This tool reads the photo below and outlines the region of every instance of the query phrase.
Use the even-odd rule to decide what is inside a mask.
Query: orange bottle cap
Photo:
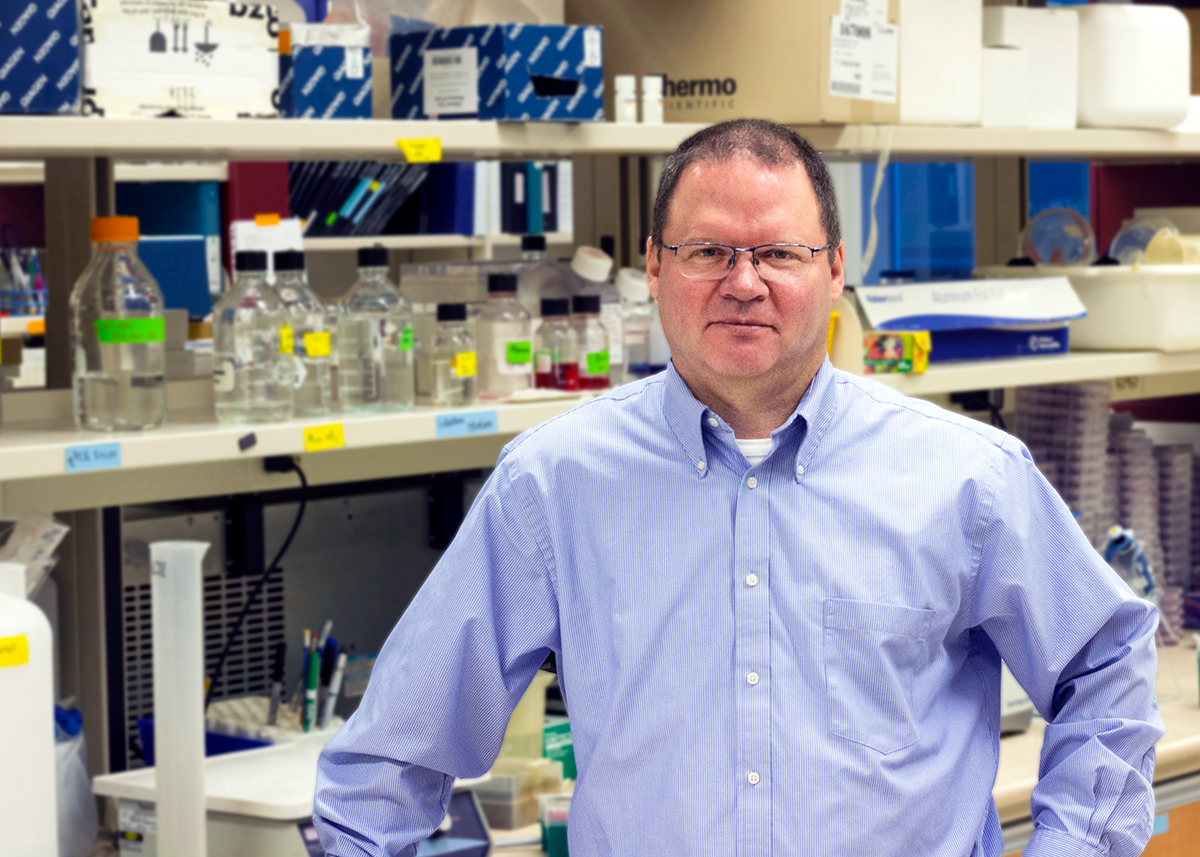
[[[137,217],[116,216],[114,217],[94,217],[91,222],[91,240],[96,243],[103,242],[135,242],[139,240],[140,234],[139,221]]]

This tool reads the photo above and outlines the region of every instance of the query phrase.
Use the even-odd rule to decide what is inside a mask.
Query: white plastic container
[[[1177,9],[1167,6],[1098,3],[1078,7],[1079,27],[1079,67],[1078,122],[1079,126],[1167,129],[1177,126],[1187,117],[1190,93],[1190,38],[1187,18]]]
[[[1035,128],[1075,128],[1077,119],[1079,64],[1079,18],[1074,10],[1004,6],[983,8],[983,46],[1012,46],[1024,49],[1028,56],[1030,105],[1029,126]]]
[[[614,122],[622,124],[638,123],[637,79],[634,75],[618,75],[613,78],[615,91],[614,108],[615,113]]]
[[[982,26],[983,3],[978,0],[899,0],[900,20],[904,23],[899,29],[900,122],[906,124],[957,125],[979,125],[981,120]]]
[[[986,127],[1028,127],[1030,103],[1029,60],[1026,50],[1009,46],[991,46],[982,49],[982,111],[981,126]]]
[[[1174,352],[1200,350],[1200,277],[1200,266],[1101,266],[1013,268],[991,267],[978,269],[975,275],[990,278],[1035,277],[1065,275],[1088,312],[1087,317],[1071,322],[1070,345],[1072,350],[1098,350],[1102,351],[1147,350]]]
[[[0,701],[0,757],[5,775],[0,778],[0,828],[5,831],[4,853],[15,855],[55,855],[59,854],[56,800],[56,755],[54,741],[53,651],[51,627],[43,611],[25,599],[25,565],[0,563]]]

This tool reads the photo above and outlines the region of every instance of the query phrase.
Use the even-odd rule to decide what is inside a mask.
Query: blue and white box
[[[393,117],[399,119],[464,119],[527,121],[604,121],[603,37],[601,28],[557,25],[506,24],[433,29],[421,32],[393,32],[389,39]]]
[[[855,287],[856,298],[871,327],[882,332],[930,331],[932,344],[930,362],[1040,355],[1066,354],[1069,349],[1069,321],[1085,318],[1087,311],[1065,276],[1032,279],[955,281],[917,284]]]
[[[287,118],[370,119],[372,115],[372,60],[370,48],[370,28],[364,25],[291,24],[289,30],[290,36],[282,37],[279,61],[280,87],[280,114]]]
[[[78,13],[76,0],[3,0],[0,4],[0,113],[37,114],[78,113],[80,109],[81,87]]]

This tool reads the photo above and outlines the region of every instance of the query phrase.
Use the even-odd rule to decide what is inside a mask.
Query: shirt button
[[[802,465],[798,465],[796,469],[797,475],[801,475],[801,476],[805,473],[805,469]]]
[[[751,587],[756,586],[758,582],[758,578],[756,574],[750,573],[746,578],[746,584]]]
[[[752,785],[757,785],[760,780],[760,775],[756,772],[751,772],[748,776],[748,782]]]
[[[715,428],[719,426],[719,421],[715,418],[711,417],[708,419],[708,423],[711,427]]]
[[[696,464],[697,469],[703,471],[706,467],[706,463],[703,461],[698,461]]]
[[[751,672],[747,677],[747,681],[751,686],[755,686],[759,681],[759,677],[757,673]]]
[[[751,489],[755,489],[758,483],[756,477],[752,476],[748,478],[746,485]]]

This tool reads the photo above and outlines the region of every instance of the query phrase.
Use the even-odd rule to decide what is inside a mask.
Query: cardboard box
[[[275,101],[278,85],[278,37],[281,26],[274,8],[265,4],[213,2],[209,0],[82,0],[82,36],[84,43],[84,114],[131,117],[172,115],[207,118],[277,115]]]
[[[899,0],[866,3],[862,0],[761,0],[753,4],[708,0],[567,0],[567,21],[601,25],[605,28],[607,74],[665,75],[664,108],[667,122],[714,122],[750,116],[797,124],[834,123],[898,123],[898,55]]]
[[[367,119],[372,117],[373,67],[370,48],[370,28],[364,25],[308,25],[294,24],[280,34],[279,72],[280,82],[280,115],[286,118]]]
[[[1029,71],[1029,127],[1067,129],[1076,127],[1077,117],[1079,66],[1079,20],[1077,12],[1069,8],[1034,8],[1000,6],[984,8],[983,27],[983,46],[1009,46],[1021,48],[1026,52]]]
[[[603,36],[599,27],[513,24],[435,29],[422,32],[393,33],[388,41],[392,70],[392,116],[397,119],[468,118],[523,121],[604,121],[604,81]]]
[[[34,114],[79,113],[81,86],[80,79],[79,22],[75,0],[5,0],[0,5],[0,113]]]

